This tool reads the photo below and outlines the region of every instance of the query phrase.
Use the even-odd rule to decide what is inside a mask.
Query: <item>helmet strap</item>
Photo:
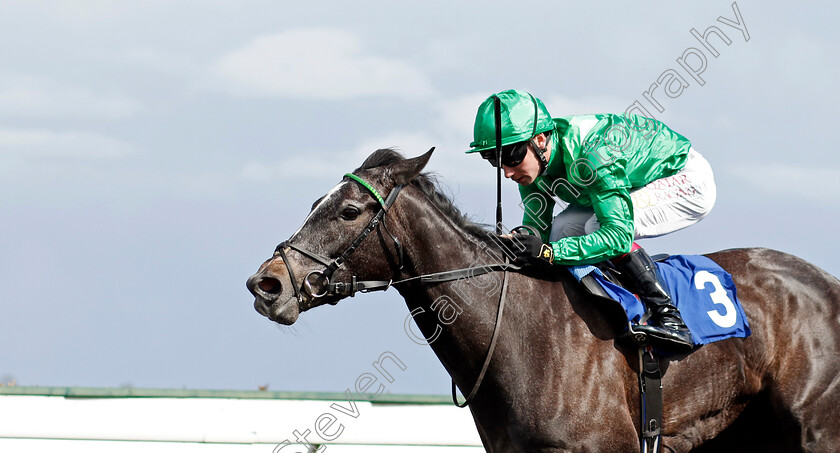
[[[529,141],[534,151],[534,152],[540,163],[540,171],[538,176],[543,174],[547,168],[548,163],[545,155],[550,139],[546,141],[546,146],[542,147],[543,148],[538,147],[533,137]]]
[[[542,148],[539,148],[533,138],[537,135],[538,107],[535,97],[529,93],[529,96],[534,106],[533,131],[529,140],[540,163],[540,171],[538,175],[539,176],[543,174],[547,168],[548,163],[544,153],[546,152],[549,141],[546,141],[546,146]]]

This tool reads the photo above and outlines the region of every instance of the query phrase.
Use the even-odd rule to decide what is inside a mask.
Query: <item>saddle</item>
[[[709,258],[698,255],[655,255],[654,259],[662,283],[692,334],[695,348],[717,341],[734,337],[746,338],[751,332],[746,316],[737,298],[736,288],[730,274]],[[636,334],[633,327],[646,322],[650,314],[642,302],[628,288],[632,287],[610,263],[600,263],[596,265],[576,266],[567,268],[594,299],[607,303],[614,308],[616,303],[623,308],[626,316],[626,337],[644,346],[648,340]]]
[[[619,336],[618,340],[629,340],[639,346],[647,346],[650,341],[644,334],[633,329],[634,325],[646,323],[652,315],[651,310],[640,302],[623,300],[621,295],[614,289],[604,283],[623,289],[626,293],[632,294],[638,301],[638,296],[633,293],[632,282],[628,281],[622,273],[608,262],[602,262],[594,265],[594,271],[580,275],[578,279],[582,286],[590,295],[603,300],[611,304],[618,304],[624,309],[628,319],[625,324],[626,330]],[[666,254],[650,256],[656,262],[660,262],[671,256]]]

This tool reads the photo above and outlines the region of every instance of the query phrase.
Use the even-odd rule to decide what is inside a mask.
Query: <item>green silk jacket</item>
[[[530,185],[520,185],[519,189],[525,211],[523,224],[535,227],[540,233],[544,242],[548,242],[554,207],[557,203],[591,206],[600,224],[599,230],[583,236],[563,238],[549,244],[553,247],[555,264],[574,265],[595,263],[629,252],[634,238],[634,217],[630,191],[658,179],[673,175],[683,168],[691,145],[688,139],[670,129],[661,122],[631,114],[595,114],[554,118],[555,128],[551,138],[553,149],[546,171]]]

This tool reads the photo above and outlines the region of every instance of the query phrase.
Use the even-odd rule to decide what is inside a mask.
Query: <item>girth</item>
[[[639,385],[640,443],[640,453],[660,453],[662,448],[663,404],[662,372],[660,367],[659,358],[649,343],[650,338],[643,332],[634,331],[632,322],[628,322],[628,332],[618,339],[633,342],[638,350],[639,367],[638,380]],[[586,289],[590,296],[614,302],[612,298],[590,274],[580,280],[581,285]],[[647,313],[642,319],[646,320],[651,313]]]

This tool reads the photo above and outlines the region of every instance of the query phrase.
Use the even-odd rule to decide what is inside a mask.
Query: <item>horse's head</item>
[[[377,150],[351,175],[347,176],[329,192],[314,203],[302,226],[285,242],[280,244],[273,254],[247,282],[247,287],[255,297],[254,307],[259,313],[280,324],[293,325],[301,312],[326,303],[334,304],[355,292],[354,280],[390,280],[400,265],[401,246],[397,238],[383,224],[386,218],[391,218],[395,214],[385,214],[398,208],[397,198],[401,187],[409,183],[422,171],[432,154],[432,150],[414,159],[405,159],[393,150]]]

